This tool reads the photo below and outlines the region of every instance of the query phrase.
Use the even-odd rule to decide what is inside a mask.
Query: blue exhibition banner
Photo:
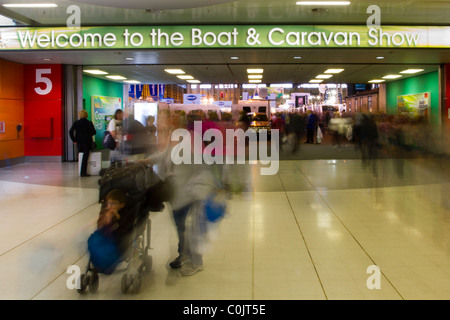
[[[143,85],[141,84],[137,85],[130,85],[129,92],[129,97],[134,99],[138,99],[141,97],[143,89]]]

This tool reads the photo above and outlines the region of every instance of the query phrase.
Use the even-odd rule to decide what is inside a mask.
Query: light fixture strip
[[[381,77],[384,79],[396,79],[402,77],[401,75],[394,75],[390,74],[392,75],[388,75]]]
[[[9,8],[52,8],[57,7],[57,4],[51,3],[22,3],[18,4],[3,4],[4,7]]]
[[[179,69],[165,69],[165,73],[166,72],[170,74],[185,74],[185,72],[183,70]]]
[[[328,79],[332,77],[333,75],[330,74],[326,75],[321,75],[323,74],[319,75],[315,78],[318,79]]]
[[[116,75],[113,75],[109,76],[105,76],[108,78],[114,80],[125,80],[128,78],[121,76]]]
[[[336,74],[341,72],[345,70],[344,69],[340,69],[338,68],[334,69],[332,68],[327,70],[323,73],[331,74],[329,73],[334,74]]]
[[[409,69],[402,71],[399,73],[404,74],[411,74],[421,72],[425,70],[423,69]]]
[[[105,75],[109,73],[101,70],[92,70],[86,69],[88,70],[83,70],[83,72],[91,74],[100,75]]]
[[[250,74],[253,74],[257,73],[255,74],[263,73],[264,70],[260,68],[250,69],[252,68],[248,69],[247,68],[247,72]]]
[[[351,4],[350,1],[298,1],[297,0],[296,5],[309,6],[313,5],[314,6],[347,6]]]

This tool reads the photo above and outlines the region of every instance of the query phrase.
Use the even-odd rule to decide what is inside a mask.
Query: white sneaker
[[[198,272],[203,270],[203,266],[199,265],[192,264],[191,262],[187,262],[181,267],[180,274],[184,276],[189,276],[194,274]]]

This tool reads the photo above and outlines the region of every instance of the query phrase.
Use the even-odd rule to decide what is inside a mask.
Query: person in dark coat
[[[95,127],[91,121],[86,118],[88,118],[88,114],[86,110],[82,110],[79,114],[80,119],[75,121],[69,131],[69,134],[72,141],[77,145],[78,151],[83,153],[82,163],[80,172],[80,176],[83,177],[89,176],[87,173],[87,168],[90,152],[92,148],[93,142],[92,138],[96,133]]]
[[[372,115],[363,114],[362,123],[360,130],[361,147],[361,151],[362,159],[364,165],[372,164],[372,169],[376,170],[375,169],[375,160],[377,155],[377,151],[378,129],[375,120],[374,116]]]
[[[314,137],[315,136],[317,127],[318,119],[315,113],[311,112],[310,111],[307,120],[306,129],[307,127],[307,139],[306,143],[314,144]]]

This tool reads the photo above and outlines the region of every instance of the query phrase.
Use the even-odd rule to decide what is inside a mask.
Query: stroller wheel
[[[77,289],[77,292],[80,294],[84,294],[88,285],[88,280],[85,274],[82,274],[80,277],[80,288]]]
[[[125,274],[122,276],[121,287],[122,293],[124,294],[128,293],[135,294],[139,292],[141,287],[141,277],[138,275],[133,276]]]
[[[139,293],[141,286],[141,279],[140,275],[135,275],[137,276],[133,276],[133,280],[131,285],[129,289],[130,291],[130,293],[135,294]]]
[[[89,278],[89,289],[90,293],[94,294],[98,292],[99,284],[99,277],[97,273],[95,271]]]

